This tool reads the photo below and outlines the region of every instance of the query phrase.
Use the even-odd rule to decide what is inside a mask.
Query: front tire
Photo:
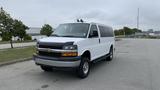
[[[107,59],[107,61],[112,61],[114,56],[113,52],[113,48],[111,47],[109,52],[109,56],[105,59]]]
[[[53,70],[52,67],[46,66],[40,66],[42,70],[47,71],[45,72],[49,72]]]
[[[82,58],[80,65],[77,70],[77,73],[78,77],[82,78],[86,78],[88,75],[90,71],[90,66],[89,59],[87,58]]]

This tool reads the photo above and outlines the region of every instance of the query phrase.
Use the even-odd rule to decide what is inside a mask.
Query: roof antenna
[[[77,19],[77,22],[79,22],[83,23],[84,22],[83,19]]]
[[[84,22],[83,19],[80,19],[80,22],[83,23]]]
[[[77,18],[77,22],[80,22],[79,18],[78,20]]]

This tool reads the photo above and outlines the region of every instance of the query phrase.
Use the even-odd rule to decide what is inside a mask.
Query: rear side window
[[[101,37],[113,37],[114,36],[112,28],[107,27],[103,26],[99,26],[99,30],[100,30]]]

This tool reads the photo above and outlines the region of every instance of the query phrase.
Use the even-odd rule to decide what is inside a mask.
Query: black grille
[[[39,48],[44,48],[57,49],[62,49],[63,47],[63,45],[56,46],[54,45],[50,46],[52,45],[39,45]]]
[[[64,47],[62,46],[69,45],[73,45],[73,42],[59,43],[53,43],[43,42],[39,42],[39,48],[44,48],[57,49],[62,49]]]
[[[49,52],[39,51],[39,55],[43,56],[56,57],[61,57],[61,53]]]
[[[47,42],[43,43],[45,42],[40,42],[39,44],[39,48],[44,48],[57,49],[62,49],[64,45],[64,43],[45,43]]]
[[[56,49],[63,49],[63,46],[68,45],[73,45],[73,42],[59,43],[54,43],[42,42],[37,43],[40,45],[37,47],[41,48],[45,48]],[[42,56],[56,57],[61,57],[61,53],[55,52],[39,51],[39,55]]]

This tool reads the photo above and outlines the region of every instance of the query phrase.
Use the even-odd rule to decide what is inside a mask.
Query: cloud
[[[120,13],[121,14],[114,14],[111,12],[107,12],[99,10],[94,10],[96,11],[90,11],[86,13],[79,15],[74,15],[78,18],[83,18],[85,21],[90,22],[96,22],[106,24],[113,25],[111,26],[116,25],[123,25],[121,26],[125,25],[123,26],[128,26],[133,24],[133,19],[135,18],[131,18],[128,16],[126,16]]]
[[[5,10],[13,16],[13,17],[21,20],[26,24],[30,26],[37,27],[41,27],[44,23],[48,23],[52,25],[52,26],[56,26],[61,23],[68,22],[74,22],[76,18],[83,18],[88,22],[96,22],[105,24],[113,26],[115,28],[122,28],[123,26],[136,27],[137,9],[138,8],[140,8],[140,28],[146,30],[152,28],[158,30],[160,29],[160,24],[159,26],[160,20],[160,11],[159,13],[160,5],[160,1],[158,0],[51,0],[26,0],[28,1],[20,0],[2,0],[4,1],[0,3],[0,6],[3,6]]]

